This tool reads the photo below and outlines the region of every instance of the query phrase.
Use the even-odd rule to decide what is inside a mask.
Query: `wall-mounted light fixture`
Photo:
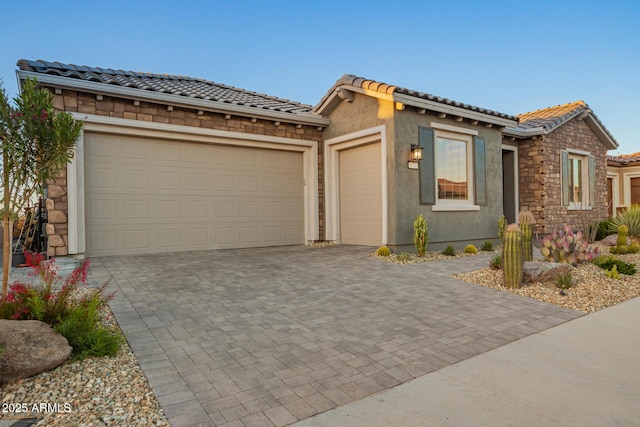
[[[419,165],[419,162],[422,158],[422,153],[423,149],[418,145],[411,144],[410,157],[410,159],[408,163],[408,168],[413,169],[418,169]]]

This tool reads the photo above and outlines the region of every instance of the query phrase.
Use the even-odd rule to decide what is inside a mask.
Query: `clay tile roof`
[[[94,82],[168,94],[177,96],[207,100],[287,113],[307,113],[312,110],[312,106],[296,102],[217,83],[203,79],[184,76],[117,70],[106,68],[84,66],[39,60],[35,61],[22,59],[18,61],[17,65],[21,70]]]
[[[459,102],[425,93],[391,85],[384,83],[349,74],[345,74],[339,79],[316,106],[316,109],[328,99],[334,90],[343,85],[348,85],[389,95],[395,93],[402,94],[460,108],[472,111],[515,121],[517,117],[495,111]]]
[[[544,128],[547,132],[552,130],[563,123],[578,115],[589,108],[587,104],[580,100],[570,103],[542,109],[518,115],[519,123],[518,128],[526,129],[535,128]]]
[[[608,156],[607,159],[608,161],[618,163],[622,165],[625,165],[635,163],[640,163],[640,152],[635,152],[637,153],[618,155],[620,156]]]

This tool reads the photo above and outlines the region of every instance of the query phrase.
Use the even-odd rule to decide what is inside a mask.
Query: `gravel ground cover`
[[[619,279],[608,278],[604,270],[590,263],[583,263],[572,269],[572,274],[574,286],[561,292],[556,286],[555,282],[539,282],[529,283],[520,288],[512,289],[502,286],[503,280],[503,270],[493,270],[488,267],[484,269],[451,275],[451,277],[471,283],[489,287],[516,294],[525,296],[579,311],[591,313],[636,297],[640,296],[640,253],[635,254],[615,255],[618,259],[635,265],[638,272],[634,276],[621,275]],[[410,264],[454,258],[443,255],[439,252],[433,251],[426,253],[424,257],[419,257],[414,254],[407,254],[403,257],[399,254],[392,254],[388,257],[384,257],[374,254],[370,256],[389,262],[404,264]],[[608,246],[596,243],[601,254],[609,254]],[[484,254],[500,254],[498,246],[493,252],[478,251],[477,255]],[[468,254],[458,250],[455,257],[475,256],[477,254]]]
[[[170,426],[159,405],[133,353],[124,339],[122,347],[116,357],[90,358],[75,362],[68,362],[53,370],[25,379],[0,386],[1,405],[0,410],[0,420],[7,421],[28,418],[37,418],[36,426]],[[112,329],[120,330],[107,306],[103,313],[103,322]]]

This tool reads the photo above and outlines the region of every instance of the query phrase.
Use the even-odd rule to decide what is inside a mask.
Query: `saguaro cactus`
[[[507,228],[504,234],[503,271],[504,273],[504,285],[508,288],[516,288],[520,287],[523,279],[523,269],[524,265],[523,248],[523,241],[522,232],[517,224],[510,224]]]
[[[531,225],[535,220],[533,214],[529,211],[520,211],[518,218],[519,225],[522,232],[523,244],[524,257],[524,261],[532,261],[533,259],[532,225]]]
[[[503,215],[499,218],[498,223],[498,234],[501,240],[502,244],[503,246],[504,244],[504,234],[508,225],[508,221],[506,219],[504,215]]]

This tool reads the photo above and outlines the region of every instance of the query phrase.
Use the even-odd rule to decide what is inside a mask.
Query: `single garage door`
[[[382,245],[382,200],[381,177],[381,145],[379,142],[339,151],[340,237],[341,243],[346,244],[377,246]]]
[[[86,133],[85,138],[85,162],[86,219],[88,252],[92,256],[157,253],[162,252],[304,244],[303,173],[302,154],[298,152],[203,144],[92,133]]]

